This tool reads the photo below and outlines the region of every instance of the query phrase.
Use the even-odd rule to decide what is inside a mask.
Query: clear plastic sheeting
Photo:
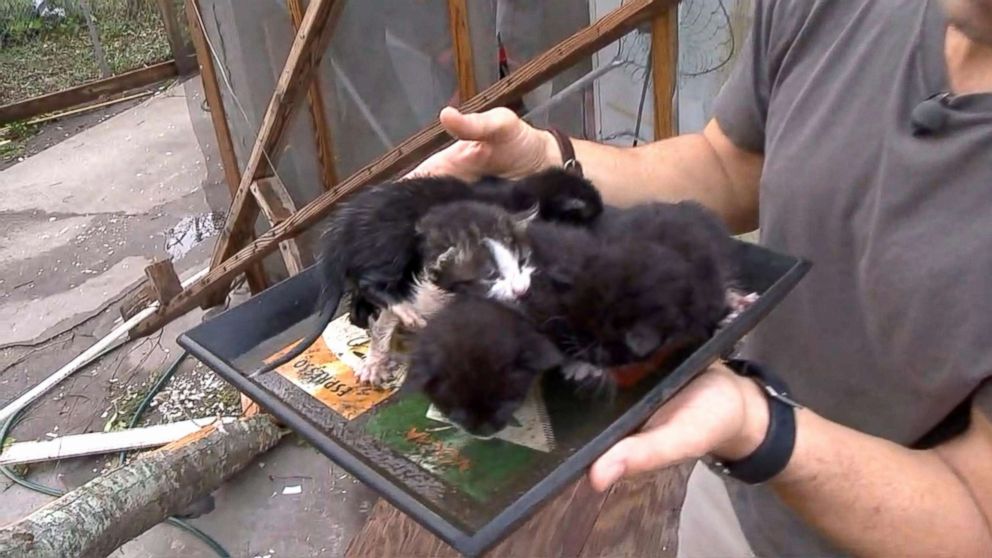
[[[319,78],[328,107],[338,175],[345,178],[433,121],[442,107],[454,101],[457,89],[446,2],[378,0],[348,1],[320,66]]]
[[[443,107],[460,101],[446,1],[348,0],[316,74],[325,103],[337,174],[342,180],[432,122]],[[653,139],[649,25],[645,25],[577,64],[526,96],[519,107],[536,126],[554,125],[573,135],[623,145]],[[225,107],[239,162],[243,169],[296,32],[284,1],[200,0],[204,27],[217,61]],[[620,5],[622,0],[470,0],[468,16],[476,81],[479,91]],[[683,132],[700,129],[747,30],[750,0],[683,0],[680,5],[680,49],[678,99],[673,99]],[[278,152],[269,154],[278,174],[299,207],[323,192],[311,113],[305,100],[297,109]]]

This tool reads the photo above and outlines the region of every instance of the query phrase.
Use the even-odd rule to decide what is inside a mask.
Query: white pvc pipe
[[[9,417],[15,414],[42,396],[53,387],[96,358],[114,342],[127,333],[136,324],[153,314],[160,304],[156,301],[146,308],[123,323],[93,345],[39,384],[0,410],[0,424],[4,423]],[[208,266],[182,282],[183,288],[205,276],[209,270]]]

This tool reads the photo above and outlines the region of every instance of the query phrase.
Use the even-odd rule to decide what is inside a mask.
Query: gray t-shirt
[[[950,89],[944,53],[945,21],[938,0],[756,0],[754,27],[736,68],[716,102],[715,117],[735,145],[766,155],[760,188],[761,244],[812,261],[814,267],[795,292],[755,331],[745,346],[745,355],[767,364],[789,382],[796,398],[824,417],[866,433],[911,446],[969,397],[992,418],[992,309],[992,94],[951,96],[946,104],[946,127],[930,137],[914,137],[911,124],[912,109],[927,98]],[[769,489],[727,482],[735,508],[754,551],[761,556],[817,556],[840,555],[785,508]]]

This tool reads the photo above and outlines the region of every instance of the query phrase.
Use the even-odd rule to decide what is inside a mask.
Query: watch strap
[[[786,383],[766,368],[753,362],[740,359],[726,361],[727,366],[736,373],[756,381],[765,393],[769,408],[769,422],[764,440],[751,454],[737,461],[713,460],[713,465],[724,474],[748,484],[759,484],[769,480],[784,470],[791,458],[795,446],[796,432],[795,410],[803,408],[789,397]]]
[[[564,169],[579,176],[583,176],[583,170],[581,165],[578,161],[575,154],[574,147],[568,135],[556,128],[547,128],[557,142],[561,155]]]

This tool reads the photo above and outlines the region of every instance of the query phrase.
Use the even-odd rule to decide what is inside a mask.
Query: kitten
[[[537,218],[538,210],[536,206],[525,213],[513,215],[496,206],[478,202],[456,202],[436,207],[417,223],[416,229],[419,236],[421,256],[427,264],[424,271],[416,281],[410,304],[411,311],[426,320],[440,309],[452,293],[471,294],[511,302],[527,291],[533,269],[528,265],[529,251],[525,243],[527,226]],[[396,328],[420,329],[423,323],[406,324],[388,307],[372,322],[370,352],[357,375],[361,381],[378,384],[391,377],[401,368],[402,362],[391,348]]]
[[[336,312],[333,286],[344,285],[352,292],[350,318],[356,326],[368,328],[370,318],[387,307],[408,326],[421,327],[423,321],[410,304],[415,279],[423,268],[415,224],[434,207],[447,203],[466,200],[484,201],[519,211],[537,205],[540,214],[550,219],[564,219],[570,222],[587,222],[597,217],[602,210],[602,202],[596,189],[586,180],[564,172],[548,172],[517,181],[491,180],[476,187],[453,177],[417,177],[368,187],[351,196],[332,214],[322,241],[323,249],[317,264],[322,283],[317,305],[319,311],[313,331],[293,350],[253,373],[251,377],[273,370],[298,356],[318,338]]]
[[[641,239],[656,243],[674,250],[683,256],[690,264],[701,288],[711,289],[700,300],[713,302],[706,311],[710,319],[720,320],[727,313],[730,300],[727,290],[733,284],[736,273],[736,247],[727,228],[718,216],[700,204],[688,200],[676,203],[650,203],[623,209],[611,209],[596,223],[595,232],[608,242],[621,243]],[[717,295],[717,291],[723,295],[723,300]]]
[[[529,292],[521,300],[525,311],[537,325],[570,359],[563,371],[566,376],[575,379],[600,376],[602,370],[641,361],[666,344],[702,342],[713,333],[722,314],[711,309],[723,305],[724,295],[718,277],[702,274],[680,253],[659,243],[629,237],[623,242],[610,242],[578,230],[567,230],[548,224],[536,224],[530,228],[531,244],[537,269]]]
[[[486,176],[478,182],[476,187],[484,197],[492,194],[493,198],[477,198],[481,201],[489,201],[503,205],[512,211],[522,211],[536,204],[540,206],[540,216],[542,220],[582,226],[592,223],[602,214],[604,207],[601,197],[596,189],[587,179],[559,168],[551,168],[524,177],[515,181]]]
[[[497,206],[479,202],[457,202],[435,208],[417,224],[417,231],[421,239],[421,252],[425,261],[427,278],[442,289],[450,292],[474,294],[508,301],[516,299],[528,289],[534,268],[530,264],[530,249],[527,240],[527,229],[538,217],[539,209],[536,205],[523,212],[512,214]]]
[[[404,389],[420,389],[436,407],[463,430],[478,437],[490,437],[504,428],[525,399],[534,382],[545,372],[559,367],[563,361],[562,353],[520,313],[492,300],[468,295],[458,295],[432,318],[416,338]]]

